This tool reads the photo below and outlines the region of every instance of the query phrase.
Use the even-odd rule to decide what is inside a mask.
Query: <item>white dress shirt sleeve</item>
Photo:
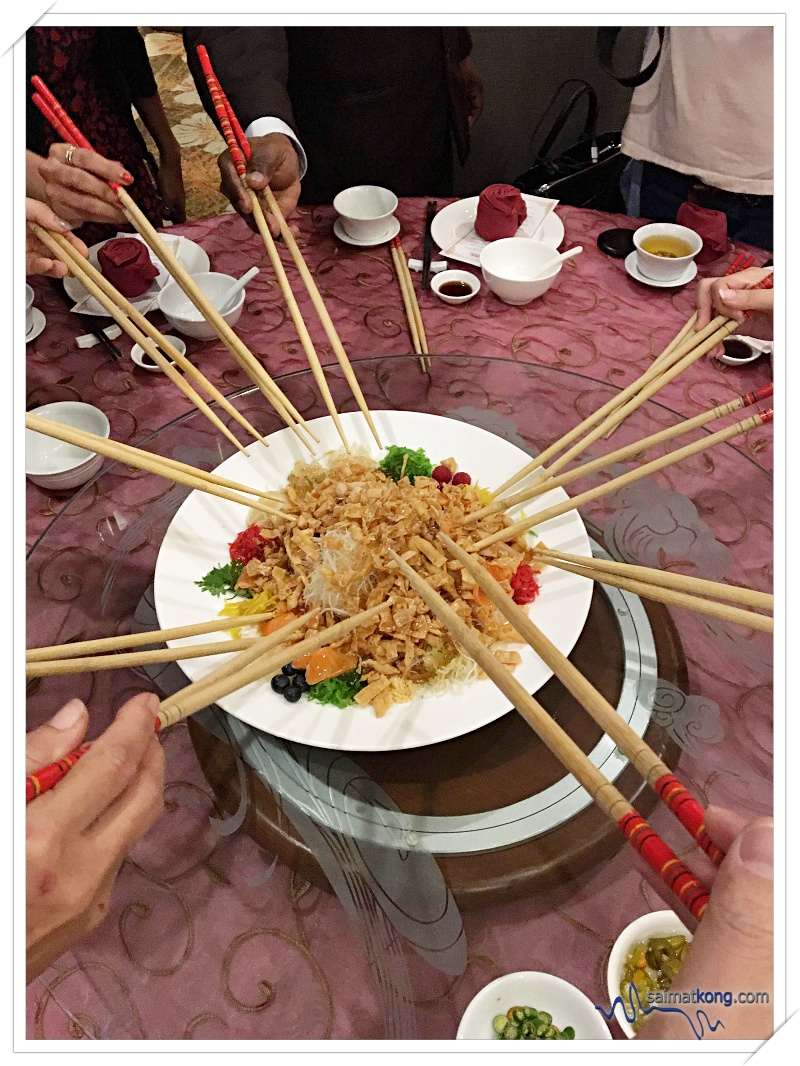
[[[292,142],[298,155],[299,173],[300,178],[304,178],[307,168],[307,160],[305,152],[292,129],[283,121],[275,117],[262,117],[249,124],[245,131],[245,135],[249,141],[250,137],[264,136],[274,133],[285,134]]]

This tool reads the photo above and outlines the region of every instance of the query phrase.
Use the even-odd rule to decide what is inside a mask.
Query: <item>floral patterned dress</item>
[[[35,27],[28,31],[28,75],[38,73],[97,152],[108,158],[120,161],[135,178],[129,191],[152,224],[162,226],[163,207],[155,182],[156,166],[135,123],[131,107],[132,100],[156,94],[157,88],[142,39],[135,27]],[[33,106],[28,112],[28,148],[45,156],[51,144],[62,139]],[[131,226],[87,223],[75,232],[89,245],[107,239]]]

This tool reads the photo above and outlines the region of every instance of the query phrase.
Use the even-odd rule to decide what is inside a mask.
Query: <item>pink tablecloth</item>
[[[208,824],[213,804],[183,727],[167,735],[167,813],[126,864],[107,921],[92,937],[29,987],[29,1034],[39,1038],[149,1039],[380,1038],[387,1030],[385,1010],[363,944],[345,920],[340,902],[279,865],[265,881],[270,861],[241,833],[219,838]],[[430,294],[419,295],[431,352],[507,358],[577,371],[598,382],[627,385],[670,340],[692,310],[694,287],[671,291],[644,288],[595,248],[599,231],[631,220],[563,207],[567,246],[581,243],[586,252],[567,263],[556,285],[539,301],[521,309],[505,306],[485,289],[467,306],[450,309]],[[614,938],[633,916],[664,905],[624,853],[564,891],[465,915],[469,963],[460,978],[445,978],[410,962],[406,1012],[419,1036],[453,1038],[460,1014],[477,990],[500,973],[544,967],[577,984],[595,1003],[605,1002],[605,962]],[[166,378],[136,369],[128,360],[113,365],[100,347],[78,352],[72,339],[87,327],[76,323],[52,285],[41,280],[33,284],[48,327],[28,348],[28,406],[72,398],[94,403],[107,412],[115,439],[135,442],[187,408]],[[721,704],[716,732],[699,738],[719,742],[712,761],[683,759],[684,779],[705,799],[768,812],[771,801],[768,671],[761,656],[732,665],[731,656],[697,660],[688,647],[693,686]],[[361,251],[340,244],[332,237],[333,210],[321,207],[298,216],[303,247],[351,359],[410,351],[407,327],[387,247]],[[255,261],[263,271],[250,286],[238,331],[275,376],[304,366],[304,357],[257,238],[233,215],[181,227],[180,231],[204,245],[214,269],[238,275]],[[696,472],[689,483],[673,486],[690,497],[747,574],[771,575],[769,526],[758,522],[759,501],[738,499],[735,484],[705,484]],[[705,360],[667,387],[658,399],[688,416],[767,382],[772,375],[765,360],[738,371]],[[189,341],[189,351],[211,379],[228,390],[248,384],[221,346]],[[28,485],[28,536],[32,545],[65,501]],[[736,443],[768,485],[771,434],[760,429]],[[410,200],[400,205],[406,254],[420,254],[424,201]],[[686,841],[659,812],[652,821],[684,853]],[[576,416],[593,408],[591,383],[574,401]],[[702,699],[687,699],[685,726],[690,732]],[[332,358],[321,329],[311,327],[324,361]],[[315,323],[310,303],[298,286],[298,299],[309,323]],[[410,358],[402,371],[416,381],[418,363]],[[54,542],[63,547],[66,522],[80,520],[70,513]],[[87,521],[97,500],[86,496]],[[113,492],[132,492],[117,478]],[[735,253],[712,269],[721,274]]]
[[[432,293],[417,292],[431,352],[504,357],[573,370],[617,386],[629,385],[676,333],[693,309],[695,285],[676,290],[649,289],[628,276],[621,261],[609,259],[595,247],[598,233],[614,225],[636,225],[632,219],[565,207],[557,210],[567,230],[562,248],[581,244],[585,252],[566,263],[557,282],[542,299],[522,308],[505,305],[484,286],[477,298],[460,308],[444,304]],[[110,419],[113,438],[132,443],[190,406],[165,377],[142,370],[127,359],[115,366],[100,346],[82,352],[74,344],[75,336],[88,330],[88,321],[71,314],[54,282],[35,280],[36,304],[48,318],[45,332],[28,346],[28,408],[59,400],[81,400],[99,405]],[[388,246],[363,251],[343,244],[333,236],[334,209],[320,206],[297,216],[302,247],[350,358],[400,353],[413,350]],[[308,365],[259,237],[233,214],[175,228],[205,248],[213,270],[238,276],[255,263],[262,271],[248,286],[244,311],[236,330],[274,376]],[[771,380],[771,369],[766,359],[739,370],[705,359],[658,394],[663,403],[689,416]],[[209,378],[226,392],[250,383],[222,345],[189,340],[188,351]],[[425,201],[407,199],[398,209],[406,255],[421,255]],[[28,485],[28,543],[46,526],[61,502]],[[295,284],[297,299],[323,362],[336,361],[302,284]],[[721,274],[743,246],[736,246],[727,258],[704,269],[705,274]],[[769,446],[763,433],[752,442],[745,438],[742,447],[751,451]],[[290,278],[296,274],[288,252],[281,250]],[[126,354],[132,345],[124,334],[117,344]],[[768,255],[753,249],[759,265]],[[416,362],[409,361],[408,374],[418,373]],[[771,469],[769,452],[758,458]],[[156,312],[152,320],[163,326],[163,317]]]

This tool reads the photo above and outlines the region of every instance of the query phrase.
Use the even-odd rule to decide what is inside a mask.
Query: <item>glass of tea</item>
[[[476,276],[465,270],[450,269],[438,273],[432,278],[431,287],[438,297],[447,303],[456,304],[465,303],[478,293],[480,286],[480,281]]]
[[[646,277],[662,282],[677,281],[683,277],[689,266],[702,248],[703,242],[698,234],[686,227],[671,223],[653,223],[639,228],[634,234],[634,245],[636,249],[639,272]]]

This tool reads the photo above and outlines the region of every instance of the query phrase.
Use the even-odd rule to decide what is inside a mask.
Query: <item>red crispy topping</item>
[[[514,602],[520,605],[530,604],[534,601],[540,590],[533,571],[529,564],[521,562],[510,580]]]
[[[255,558],[262,559],[266,541],[256,523],[238,534],[234,541],[230,543],[229,548],[231,560],[245,564]]]

